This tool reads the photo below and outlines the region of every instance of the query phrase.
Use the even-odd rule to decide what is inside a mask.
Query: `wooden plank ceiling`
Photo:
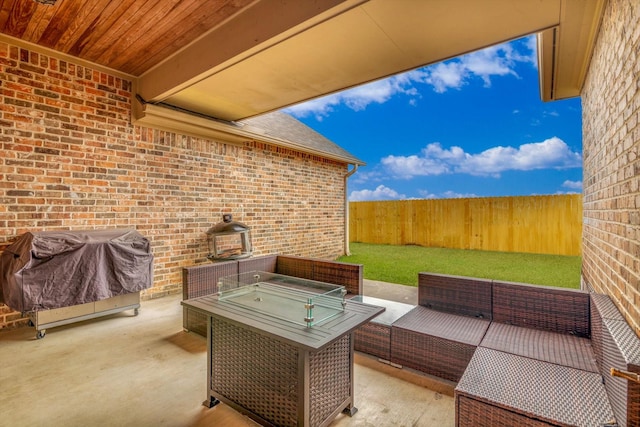
[[[140,75],[167,58],[202,35],[249,5],[254,0],[56,0],[53,5],[42,4],[32,0],[0,0],[0,32],[20,39],[136,76]]]

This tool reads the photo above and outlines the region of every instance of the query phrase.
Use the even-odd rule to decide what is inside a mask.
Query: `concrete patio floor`
[[[167,426],[257,426],[254,422],[223,404],[207,410],[201,403],[206,398],[206,338],[182,331],[182,310],[179,294],[144,302],[138,318],[127,312],[48,330],[45,339],[36,340],[33,327],[0,331],[0,426],[28,425],[33,426],[134,426],[138,427]],[[358,412],[352,417],[340,414],[331,427],[363,426],[372,427],[401,426],[454,426],[454,402],[452,396],[452,385],[403,369],[393,368],[365,355],[357,354],[355,368],[355,402]],[[417,288],[366,281],[365,295],[416,304]]]

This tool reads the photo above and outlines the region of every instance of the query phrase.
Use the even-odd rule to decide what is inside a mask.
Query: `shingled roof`
[[[288,114],[280,111],[277,111],[239,121],[236,123],[242,127],[243,131],[259,135],[264,135],[274,139],[283,141],[285,146],[306,152],[345,162],[351,164],[364,165],[365,163],[322,135]]]

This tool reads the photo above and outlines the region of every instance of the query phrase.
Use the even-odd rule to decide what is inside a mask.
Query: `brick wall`
[[[63,229],[135,228],[150,240],[155,257],[154,286],[142,296],[148,298],[180,292],[182,267],[206,261],[207,245],[205,232],[214,223],[221,221],[223,213],[232,213],[235,219],[251,226],[255,254],[280,253],[333,259],[343,253],[344,229],[344,181],[348,165],[253,141],[237,144],[202,139],[135,126],[130,121],[132,83],[128,80],[77,64],[0,42],[0,247],[26,231]],[[25,323],[18,314],[0,304],[0,328]]]
[[[640,336],[640,161],[640,127],[638,123],[640,116],[640,3],[636,1],[612,0],[607,4],[602,24],[582,95],[583,113],[584,187],[583,193],[584,213],[583,240],[583,279],[594,291],[610,294],[631,325]]]

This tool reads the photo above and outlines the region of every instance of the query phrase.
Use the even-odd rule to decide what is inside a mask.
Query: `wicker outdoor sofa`
[[[183,268],[183,300],[218,293],[218,280],[222,277],[254,271],[262,271],[275,273],[346,286],[347,298],[362,294],[363,284],[363,265],[301,257],[281,255],[268,255],[206,264]],[[183,311],[183,329],[206,337],[207,331],[207,319],[204,315],[185,307]]]
[[[356,350],[377,356],[388,355],[390,364],[419,371],[457,383],[455,390],[456,426],[640,426],[640,384],[610,375],[611,368],[634,373],[640,372],[640,341],[626,323],[608,296],[581,291],[473,278],[419,273],[419,304],[387,327],[388,337],[379,332],[383,326],[375,323],[375,319],[356,332]]]

